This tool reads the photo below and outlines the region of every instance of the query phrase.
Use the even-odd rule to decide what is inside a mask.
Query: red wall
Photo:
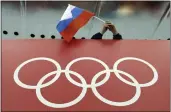
[[[170,88],[169,84],[170,78],[170,41],[151,41],[143,40],[139,41],[135,40],[124,40],[118,41],[112,40],[75,40],[68,44],[62,41],[64,40],[2,40],[2,111],[43,111],[50,110],[48,111],[66,110],[70,111],[79,110],[103,111],[107,110],[114,111],[119,111],[123,110],[128,111],[169,111],[170,99]],[[158,75],[158,79],[156,83],[149,87],[141,87],[141,93],[140,98],[134,103],[130,105],[121,107],[108,105],[99,100],[92,92],[91,88],[88,89],[86,94],[84,98],[78,103],[70,107],[61,109],[57,109],[46,106],[40,102],[37,98],[35,90],[25,89],[17,85],[14,81],[13,77],[15,69],[23,62],[31,58],[35,58],[38,57],[46,57],[51,58],[57,61],[60,65],[62,69],[65,69],[66,65],[71,61],[77,58],[82,57],[93,57],[99,59],[107,64],[110,69],[112,69],[113,65],[118,59],[126,57],[134,57],[142,59],[148,62],[156,68]],[[61,103],[68,102],[76,98],[81,92],[82,88],[78,87],[74,85],[68,81],[63,73],[58,80],[54,83],[46,88],[42,88],[42,93],[45,98],[50,101],[56,103]],[[134,95],[136,90],[134,86],[131,86],[120,81],[112,72],[110,78],[106,83],[99,87],[96,88],[102,96],[113,101],[125,101],[131,99]],[[40,78],[46,74],[57,69],[54,65],[49,62],[45,61],[35,61],[24,66],[19,73],[20,80],[25,83],[32,85],[36,85]],[[146,65],[140,62],[132,60],[128,60],[123,62],[119,64],[118,69],[128,73],[132,75],[140,83],[145,83],[150,81],[153,77],[153,73],[150,68]],[[76,72],[82,75],[89,85],[92,79],[96,73],[97,73],[105,69],[101,64],[93,61],[87,60],[75,63],[71,66],[71,70]],[[81,82],[79,79],[72,75],[72,76],[76,81]],[[131,81],[129,78],[122,75],[127,80]],[[106,75],[102,75],[101,81]],[[100,80],[97,80],[98,83]]]

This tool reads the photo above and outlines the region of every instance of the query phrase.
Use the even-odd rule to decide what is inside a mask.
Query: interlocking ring
[[[126,58],[122,58],[118,60],[117,60],[113,66],[113,69],[115,74],[120,80],[129,85],[134,86],[138,86],[133,83],[128,81],[121,77],[117,71],[118,71],[117,68],[117,67],[119,64],[120,63],[126,60],[134,60],[139,61],[149,66],[152,70],[154,75],[153,79],[149,82],[144,84],[140,84],[140,87],[147,87],[153,85],[158,79],[158,74],[156,69],[149,63],[148,62],[138,58],[130,57],[124,57]]]
[[[69,63],[67,65],[65,69],[67,71],[65,73],[68,80],[73,84],[79,87],[85,87],[90,88],[93,86],[90,84],[84,85],[77,82],[71,78],[69,73],[67,72],[71,70],[70,69],[71,65],[72,65],[76,62],[83,60],[90,60],[95,61],[99,63],[104,66],[104,67],[106,70],[106,77],[101,81],[96,84],[92,85],[97,87],[102,85],[110,78],[110,74],[109,69],[107,65],[108,64],[106,64],[102,61],[98,59],[90,57],[81,57],[83,58],[78,58],[74,60],[73,60]]]
[[[118,72],[130,78],[134,83],[134,84],[138,85],[134,87],[136,87],[136,92],[135,96],[131,99],[127,101],[123,102],[117,102],[111,101],[105,98],[99,94],[96,88],[97,87],[92,86],[92,90],[96,97],[105,103],[113,106],[126,106],[131,104],[137,101],[140,96],[141,92],[141,89],[138,82],[134,77],[127,73],[119,70],[116,72]],[[102,71],[95,75],[92,80],[92,84],[93,86],[98,78],[99,77],[107,71],[105,70],[103,71]],[[109,70],[111,72],[115,72],[113,70]]]
[[[36,86],[29,85],[25,84],[19,80],[18,74],[21,68],[25,65],[31,62],[41,60],[49,61],[53,63],[57,68],[57,70],[61,71],[61,67],[60,67],[59,63],[52,59],[44,57],[40,57],[36,58],[33,58],[28,60],[24,62],[18,66],[14,73],[14,81],[20,86],[26,89],[30,89],[43,88],[48,86],[55,82],[60,76],[60,73],[57,73],[55,77],[50,81],[46,83],[41,85],[40,87]]]
[[[96,97],[103,102],[109,105],[114,106],[125,106],[130,105],[136,102],[139,98],[141,94],[141,87],[146,87],[151,86],[156,83],[158,79],[158,75],[157,71],[151,64],[144,60],[138,58],[132,57],[128,57],[122,58],[116,61],[113,66],[113,69],[109,69],[107,65],[102,61],[98,59],[91,57],[83,57],[73,60],[66,66],[65,70],[61,70],[59,63],[52,59],[44,57],[39,57],[37,58],[33,58],[24,62],[17,67],[14,73],[14,81],[21,87],[27,89],[35,89],[38,100],[45,105],[54,108],[64,108],[72,106],[76,104],[82,100],[86,94],[87,90],[88,89],[92,89],[93,92]],[[66,78],[73,84],[77,86],[82,88],[82,91],[78,97],[72,101],[65,103],[61,104],[53,103],[48,101],[43,97],[41,93],[41,89],[51,85],[52,84],[56,81],[57,81],[60,76],[62,72],[65,73]],[[111,72],[115,72],[114,73],[118,79],[119,79],[126,84],[133,86],[136,88],[136,92],[132,99],[122,102],[117,102],[109,100],[105,98],[98,92],[96,88],[102,85],[107,82],[110,77],[111,73],[110,75]],[[45,60],[54,63],[57,68],[57,70],[55,71],[53,71],[45,75],[38,81],[37,85],[33,86],[34,85],[28,85],[21,82],[18,75],[21,68],[25,65],[33,61],[37,61],[40,60]],[[153,79],[149,82],[144,84],[139,84],[139,82],[131,75],[123,71],[117,69],[118,65],[122,62],[127,60],[134,60],[139,61],[149,66],[152,70],[154,75]],[[103,65],[105,69],[106,70],[103,70],[94,75],[94,76],[92,79],[90,84],[87,84],[86,80],[81,75],[76,72],[70,70],[70,67],[76,62],[81,61],[84,60],[90,60],[95,61]],[[71,78],[71,74],[76,76],[77,77],[81,80],[81,83],[77,82],[73,79]],[[106,74],[105,78],[99,82],[97,84],[96,82],[97,80],[102,74]],[[55,77],[51,79],[48,83],[47,81],[44,85],[43,83],[46,79],[55,74]],[[124,75],[131,79],[134,82],[131,82],[123,78],[120,74]]]
[[[59,108],[65,108],[73,105],[77,103],[81,100],[82,100],[85,95],[87,91],[87,88],[85,87],[83,87],[81,94],[74,100],[67,103],[61,104],[52,103],[48,101],[42,96],[41,92],[41,88],[36,88],[36,94],[39,100],[45,105],[50,106],[48,107]],[[65,74],[66,70],[62,70],[60,71],[54,71],[47,74],[43,77],[41,78],[37,84],[38,87],[41,86],[46,79],[56,73],[56,74],[64,72]],[[66,71],[69,73],[74,75],[80,79],[82,83],[82,84],[86,85],[87,84],[84,78],[79,74],[73,71]]]

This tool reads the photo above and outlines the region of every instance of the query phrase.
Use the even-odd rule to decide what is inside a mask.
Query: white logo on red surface
[[[151,85],[155,84],[158,79],[158,74],[156,69],[149,63],[148,62],[138,58],[132,57],[128,57],[122,58],[116,61],[113,66],[113,69],[109,69],[107,65],[102,61],[98,59],[90,57],[83,57],[73,60],[66,66],[65,70],[62,70],[59,64],[59,63],[52,59],[44,57],[40,57],[36,58],[33,58],[24,62],[18,66],[14,73],[14,81],[21,87],[27,89],[35,89],[38,100],[44,104],[45,105],[54,108],[64,108],[69,107],[76,104],[82,100],[86,94],[87,90],[91,88],[94,94],[98,99],[107,104],[113,106],[125,106],[130,105],[136,102],[139,98],[141,94],[141,88],[144,87],[153,86]],[[73,84],[77,86],[82,88],[82,91],[80,95],[75,99],[69,102],[61,104],[53,103],[48,101],[42,96],[41,91],[42,88],[49,86],[55,82],[56,81],[57,81],[61,74],[61,73],[65,73],[66,78]],[[117,78],[121,80],[123,82],[131,86],[133,86],[136,88],[136,92],[132,99],[122,102],[117,102],[109,100],[105,98],[97,91],[96,87],[98,87],[102,85],[107,82],[110,77],[110,73],[113,72],[114,72]],[[25,65],[33,61],[37,61],[39,60],[45,60],[54,63],[57,68],[57,70],[55,71],[53,71],[43,76],[36,85],[28,85],[21,82],[19,78],[19,74],[18,74],[21,68]],[[150,82],[142,84],[141,84],[131,75],[123,71],[117,69],[119,63],[120,63],[126,60],[134,60],[139,61],[145,64],[151,68],[153,72],[153,78]],[[105,70],[98,72],[92,79],[91,84],[87,84],[86,80],[79,74],[77,72],[73,71],[70,70],[71,65],[78,61],[82,61],[80,60],[90,60],[95,61],[103,65],[105,69]],[[101,81],[97,83],[96,82],[96,81],[103,73],[107,73],[106,74],[105,78]],[[77,82],[71,78],[71,74],[76,76],[77,77],[81,80],[81,83]],[[55,74],[56,74],[54,78],[48,82],[47,82],[43,84],[43,83],[46,79]],[[120,74],[124,75],[128,77],[133,81],[131,82],[123,78]]]

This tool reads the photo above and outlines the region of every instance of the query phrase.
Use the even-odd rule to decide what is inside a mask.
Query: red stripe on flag
[[[86,24],[93,15],[94,17],[94,13],[89,12],[84,10],[80,15],[71,22],[65,30],[61,32],[62,37],[63,35],[64,40],[67,40],[65,41],[70,42],[75,34],[76,34],[78,30]]]

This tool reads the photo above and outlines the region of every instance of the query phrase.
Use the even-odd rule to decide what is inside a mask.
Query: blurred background
[[[2,5],[2,38],[5,39],[61,39],[60,34],[56,31],[56,26],[63,14],[68,5],[71,4],[84,9],[94,12],[96,16],[106,21],[111,21],[116,27],[118,31],[123,37],[123,39],[154,40],[166,40],[170,38],[170,1],[67,1],[52,1],[46,0],[48,1],[1,1]],[[104,23],[94,18],[92,18],[87,25],[79,30],[75,36],[78,40],[84,37],[87,39],[91,39],[92,35],[98,32],[102,29],[103,24]],[[110,32],[106,32],[102,39],[112,39],[112,35]]]

